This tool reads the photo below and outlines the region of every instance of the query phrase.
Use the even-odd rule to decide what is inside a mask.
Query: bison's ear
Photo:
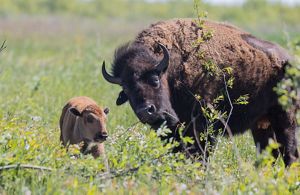
[[[124,91],[121,91],[119,94],[119,95],[116,101],[116,105],[119,105],[117,106],[124,104],[128,99],[128,98]]]
[[[109,108],[106,107],[104,110],[104,114],[105,112],[106,116],[109,112]]]
[[[75,107],[71,107],[70,109],[69,107],[69,111],[76,116],[81,116],[81,114]]]

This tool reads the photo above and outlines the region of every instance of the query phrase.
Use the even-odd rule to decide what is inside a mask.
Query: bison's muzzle
[[[140,120],[142,123],[146,123],[152,125],[150,126],[154,126],[161,125],[165,120],[165,118],[159,114],[157,112],[156,106],[153,104],[147,104],[149,105],[145,105],[141,106],[135,110],[135,112],[137,116]]]
[[[135,112],[140,121],[143,123],[149,124],[152,128],[156,129],[160,127],[161,125],[165,123],[168,127],[172,128],[174,127],[175,128],[179,122],[179,120],[177,116],[175,114],[174,116],[168,112],[166,111],[158,111],[155,105],[153,104],[149,104],[140,107],[135,110]]]

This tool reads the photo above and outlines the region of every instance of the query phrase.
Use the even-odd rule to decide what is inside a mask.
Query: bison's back
[[[185,71],[191,83],[195,82],[195,77],[198,77],[203,71],[203,64],[210,60],[222,68],[225,67],[232,67],[237,77],[241,77],[244,80],[254,80],[259,83],[267,80],[272,76],[277,75],[289,58],[288,54],[281,48],[275,44],[257,39],[246,32],[233,26],[227,24],[205,21],[203,29],[196,24],[195,19],[175,19],[173,20],[159,22],[142,31],[135,40],[133,44],[143,44],[158,55],[159,51],[158,42],[163,44],[169,49],[170,53],[171,61],[170,65],[176,66],[169,71]],[[208,36],[211,31],[212,37]]]

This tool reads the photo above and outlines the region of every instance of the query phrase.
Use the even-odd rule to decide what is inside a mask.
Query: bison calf
[[[81,150],[84,154],[91,153],[95,158],[99,156],[105,152],[103,143],[106,139],[108,135],[106,128],[106,116],[110,110],[107,108],[103,109],[99,107],[95,101],[88,97],[80,96],[82,97],[75,97],[69,100],[62,110],[62,113],[60,119],[60,126],[61,134],[60,139],[63,145],[67,146],[70,144],[77,144],[83,141],[84,144]]]

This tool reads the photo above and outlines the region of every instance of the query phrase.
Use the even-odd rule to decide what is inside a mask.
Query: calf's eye
[[[89,123],[93,123],[94,119],[94,117],[92,115],[88,114],[87,117],[87,122]]]

